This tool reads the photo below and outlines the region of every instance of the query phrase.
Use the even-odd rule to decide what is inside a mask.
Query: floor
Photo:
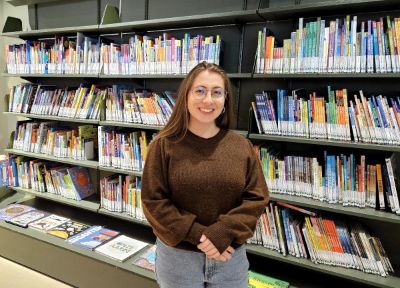
[[[51,288],[68,288],[72,287],[47,276],[13,262],[1,257],[0,258],[0,269],[1,273],[0,282],[0,287],[5,288],[44,288],[42,287]]]

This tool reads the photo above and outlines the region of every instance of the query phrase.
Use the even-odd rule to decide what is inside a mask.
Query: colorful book
[[[7,207],[0,210],[0,220],[8,220],[14,217],[30,211],[35,210],[35,208],[28,206],[20,204],[12,204],[8,206]]]
[[[84,248],[93,250],[97,247],[106,242],[112,239],[120,234],[120,232],[108,229],[101,226],[93,226],[88,229],[74,236],[68,238],[68,242],[73,244]]]
[[[37,230],[42,232],[46,232],[49,230],[70,220],[70,219],[54,214],[51,214],[51,215],[30,223],[28,225],[29,227]]]
[[[152,245],[143,251],[136,260],[134,260],[132,264],[148,270],[155,271],[155,267],[156,249],[156,245]]]
[[[48,230],[47,229],[47,233],[58,237],[63,239],[67,239],[86,230],[92,227],[86,224],[74,221],[68,221]]]
[[[289,283],[285,281],[281,280],[268,276],[249,270],[248,272],[249,280],[249,288],[287,288],[289,287]]]
[[[27,228],[29,223],[30,223],[45,217],[49,215],[47,212],[38,210],[33,210],[19,215],[8,220],[6,220],[6,222],[22,227]]]
[[[140,250],[147,246],[149,244],[144,242],[128,237],[124,235],[121,235],[108,242],[96,248],[95,251],[101,254],[116,260],[122,262],[133,255]]]

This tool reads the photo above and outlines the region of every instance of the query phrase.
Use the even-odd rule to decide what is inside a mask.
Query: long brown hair
[[[201,72],[206,71],[216,73],[223,78],[225,89],[227,93],[224,106],[225,112],[221,113],[215,121],[217,126],[222,129],[228,129],[232,126],[233,103],[232,89],[231,88],[230,81],[225,72],[220,66],[210,63],[204,61],[195,66],[188,74],[181,83],[178,91],[177,98],[174,110],[167,124],[158,134],[156,138],[161,138],[165,137],[174,138],[174,140],[179,141],[187,134],[189,119],[190,115],[188,109],[188,95],[195,79]]]

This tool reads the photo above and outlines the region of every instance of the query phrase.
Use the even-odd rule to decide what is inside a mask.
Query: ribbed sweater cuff
[[[184,240],[194,245],[198,245],[200,243],[200,239],[203,233],[203,232],[206,228],[207,227],[196,222],[194,222],[189,231],[185,239]]]
[[[203,234],[212,242],[219,252],[219,253],[223,253],[228,247],[230,245],[231,245],[234,238],[233,237],[228,234],[230,234],[221,222],[217,222],[206,229],[204,230]]]

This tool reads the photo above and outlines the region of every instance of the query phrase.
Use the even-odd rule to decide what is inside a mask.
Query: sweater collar
[[[209,138],[204,138],[195,134],[188,129],[185,138],[188,139],[190,141],[195,142],[200,144],[201,143],[210,145],[211,144],[218,143],[221,138],[225,135],[226,132],[227,131],[221,128],[216,135],[213,136]]]

